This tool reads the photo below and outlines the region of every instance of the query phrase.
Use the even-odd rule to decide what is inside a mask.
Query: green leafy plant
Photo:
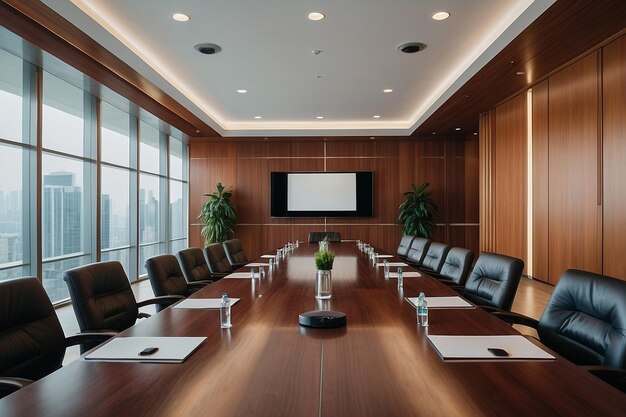
[[[316,268],[319,270],[332,270],[333,265],[335,257],[335,254],[331,251],[323,250],[315,253],[314,256]]]
[[[436,214],[438,209],[437,206],[430,197],[431,193],[426,191],[429,185],[428,181],[418,186],[413,183],[410,191],[403,194],[407,199],[399,206],[398,222],[403,226],[403,234],[414,236],[430,238],[433,232],[435,225],[433,218]]]
[[[221,182],[216,185],[217,189],[217,193],[207,194],[208,199],[202,206],[198,219],[204,223],[201,233],[205,240],[205,245],[218,242],[221,243],[233,236],[235,228],[235,222],[236,214],[235,209],[230,200],[232,196],[231,192],[224,192],[224,187]]]

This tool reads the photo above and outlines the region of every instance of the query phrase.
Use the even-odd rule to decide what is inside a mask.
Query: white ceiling
[[[409,135],[476,72],[556,0],[316,0],[306,1],[284,0],[178,0],[43,0],[47,4],[193,112],[223,136],[352,135]],[[424,42],[428,48],[416,54],[403,54],[396,49],[398,45],[410,41]],[[216,55],[201,55],[192,46],[202,42],[218,43],[224,50]],[[310,11],[320,11],[327,17],[317,23],[306,19]],[[447,11],[452,14],[446,21],[435,21],[431,17],[436,11]],[[183,23],[174,21],[170,16],[176,12],[188,14],[192,20]],[[393,88],[393,93],[382,93],[385,88]],[[246,89],[249,93],[239,94],[236,89]],[[324,51],[315,56],[313,50]]]

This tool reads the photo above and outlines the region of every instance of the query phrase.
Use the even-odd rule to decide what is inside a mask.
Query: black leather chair
[[[564,272],[555,288],[549,301],[539,321],[511,312],[495,312],[494,314],[512,324],[521,324],[535,328],[542,343],[562,356],[579,365],[586,365],[588,370],[626,393],[626,282],[606,276],[578,270],[571,269]]]
[[[422,262],[420,269],[429,274],[434,273],[439,273],[443,266],[447,255],[451,247],[442,243],[432,242],[429,246],[428,250]]]
[[[149,317],[149,314],[139,312],[139,308],[153,304],[171,304],[185,298],[183,296],[175,295],[157,297],[137,303],[128,279],[121,264],[116,261],[110,261],[91,264],[68,270],[64,274],[64,279],[68,287],[72,305],[82,332],[103,330],[110,331],[122,331],[135,324],[137,318]]]
[[[197,247],[184,249],[179,251],[176,256],[178,260],[184,276],[188,283],[212,281],[214,280],[206,260],[202,249]]]
[[[168,254],[164,254],[147,259],[145,264],[148,275],[154,294],[158,296],[178,295],[186,297],[201,288],[213,282],[211,281],[196,281],[189,283],[186,281],[178,261],[174,255]],[[170,304],[157,304],[157,311],[160,311]]]
[[[467,281],[463,290],[463,296],[477,305],[503,310],[510,311],[519,283],[524,266],[524,262],[520,259],[499,254],[485,252],[480,255]]]
[[[0,282],[0,398],[49,374],[61,367],[67,347],[88,342],[99,344],[112,336],[112,334],[101,333],[95,334],[80,334],[66,338],[52,304],[39,280],[35,277],[24,277]]]
[[[325,239],[330,242],[341,242],[341,236],[339,232],[327,231],[317,231],[315,232],[310,232],[308,238],[308,243],[317,243]]]
[[[407,253],[407,261],[411,264],[415,266],[419,267],[421,266],[429,247],[431,242],[428,239],[420,237],[415,237],[412,242]]]
[[[444,262],[439,273],[428,273],[432,276],[438,279],[446,285],[464,287],[474,258],[474,252],[465,248],[453,247],[447,254]]]
[[[396,252],[397,255],[402,258],[406,258],[407,254],[414,239],[414,236],[407,235],[403,235],[401,239],[400,243]]]
[[[210,271],[213,276],[221,278],[222,277],[233,272],[233,269],[226,255],[223,244],[218,243],[214,243],[205,247],[203,250],[204,255]]]
[[[236,269],[243,266],[249,262],[247,257],[243,249],[243,245],[239,239],[232,239],[224,242],[223,243],[224,250],[226,254],[227,258],[233,269]]]

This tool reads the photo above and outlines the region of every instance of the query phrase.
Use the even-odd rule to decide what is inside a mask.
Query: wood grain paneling
[[[600,235],[601,209],[598,199],[598,142],[600,133],[598,129],[598,53],[593,53],[553,76],[549,79],[549,189],[550,193],[549,210],[549,282],[556,284],[564,270],[571,268],[577,268],[593,272],[601,272],[601,257],[600,252],[602,240]]]
[[[626,103],[626,35],[603,48],[603,188],[603,273],[615,277],[626,280],[626,263],[623,258],[626,250]]]
[[[548,139],[549,123],[548,114],[549,82],[547,80],[533,87],[532,94],[532,203],[532,258],[531,273],[534,278],[547,282],[549,275],[549,187],[549,173],[548,158],[549,152]]]
[[[495,108],[495,161],[493,174],[494,178],[494,192],[495,244],[496,252],[526,260],[527,246],[527,124],[527,94],[521,94]]]
[[[491,110],[480,114],[479,145],[479,198],[480,222],[479,245],[480,251],[495,251],[495,236],[494,203],[493,199],[494,191],[494,137],[495,133],[494,122],[494,115],[495,111]]]

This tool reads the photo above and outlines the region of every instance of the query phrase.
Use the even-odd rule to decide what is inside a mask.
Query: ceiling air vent
[[[208,43],[201,43],[194,46],[194,47],[199,53],[210,55],[215,54],[220,52],[222,48],[219,46],[214,44]]]

